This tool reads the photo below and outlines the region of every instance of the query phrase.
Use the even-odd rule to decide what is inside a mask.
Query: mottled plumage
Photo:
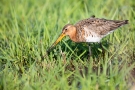
[[[53,44],[50,48],[50,49],[56,45],[64,36],[68,35],[72,41],[77,42],[100,42],[101,39],[112,32],[119,27],[125,24],[128,24],[128,20],[111,20],[103,19],[95,18],[95,16],[93,16],[87,19],[82,20],[78,22],[74,25],[70,24],[65,25],[62,30],[62,32],[60,36]]]
[[[102,38],[111,33],[117,28],[123,25],[128,23],[128,20],[112,20],[102,19],[91,17],[92,18],[85,19],[78,22],[73,26],[76,27],[76,35],[77,39],[76,42],[99,42]],[[73,25],[69,24],[68,24],[64,26],[63,30],[68,27]],[[70,38],[70,35],[69,36]]]

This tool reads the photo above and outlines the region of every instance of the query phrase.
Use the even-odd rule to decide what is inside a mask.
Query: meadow
[[[134,0],[1,0],[0,3],[0,90],[129,90],[135,82],[135,5]],[[129,20],[129,24],[123,26],[119,28],[113,33],[112,33],[101,40],[104,51],[104,54],[103,51],[98,43],[91,43],[92,55],[88,61],[88,47],[87,43],[78,43],[72,42],[67,36],[59,43],[47,54],[46,51],[59,36],[64,25],[68,23],[75,24],[77,21],[91,17],[93,15],[99,18],[104,18],[114,20]]]

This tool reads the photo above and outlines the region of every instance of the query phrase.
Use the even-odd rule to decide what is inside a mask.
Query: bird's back
[[[99,39],[102,39],[103,37],[109,34],[119,27],[123,25],[128,23],[128,20],[113,20],[101,19],[92,17],[87,19],[82,20],[75,24],[75,26],[77,29],[78,39],[79,37],[80,42],[93,42],[94,39],[95,40],[95,42],[101,41]],[[87,37],[89,37],[89,39],[93,39],[93,40],[86,40]],[[98,41],[96,38],[99,37]]]

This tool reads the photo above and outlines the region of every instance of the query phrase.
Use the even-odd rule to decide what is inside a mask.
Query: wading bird
[[[100,42],[102,38],[113,32],[114,30],[123,25],[128,24],[128,20],[111,20],[103,19],[95,18],[94,14],[93,16],[90,17],[90,18],[82,20],[78,22],[74,25],[70,24],[65,25],[62,30],[62,32],[59,37],[52,45],[48,50],[47,52],[51,50],[59,41],[61,41],[64,36],[69,36],[70,39],[75,42],[87,42],[89,45],[89,56],[91,55],[91,51],[90,44],[92,42]]]

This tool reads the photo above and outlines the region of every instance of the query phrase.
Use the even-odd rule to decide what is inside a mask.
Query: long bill
[[[61,41],[64,36],[66,36],[63,32],[58,38],[47,51],[48,52],[56,45]]]

